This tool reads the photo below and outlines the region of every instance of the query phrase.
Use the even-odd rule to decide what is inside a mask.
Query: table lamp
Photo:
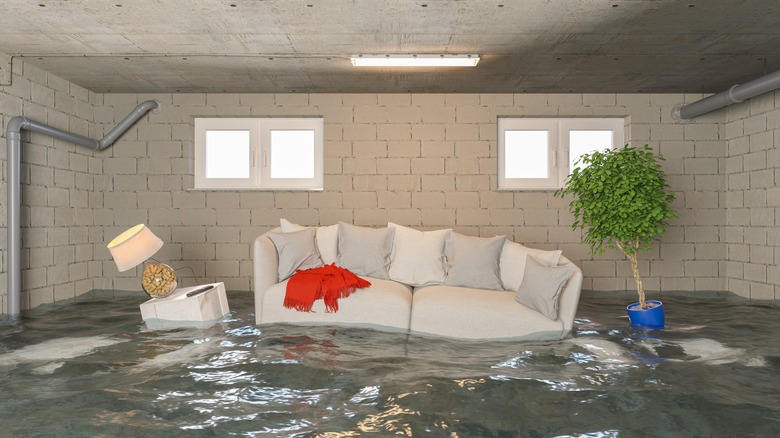
[[[123,272],[133,268],[148,260],[163,246],[163,242],[147,227],[143,224],[139,224],[125,231],[112,240],[107,246],[115,262],[119,272]],[[175,271],[169,266],[158,262],[149,264],[144,269],[142,280],[142,286],[145,292],[155,298],[162,298],[177,288]]]

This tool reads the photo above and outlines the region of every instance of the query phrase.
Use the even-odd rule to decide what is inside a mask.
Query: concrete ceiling
[[[780,2],[774,0],[256,0],[3,0],[0,16],[0,50],[95,92],[602,92],[718,92],[780,68]],[[354,54],[424,53],[475,53],[483,56],[477,68],[354,68],[347,57]]]

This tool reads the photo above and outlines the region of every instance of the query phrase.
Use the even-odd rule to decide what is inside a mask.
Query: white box
[[[230,311],[223,282],[177,289],[167,296],[162,298],[153,298],[140,305],[141,315],[147,326],[151,329],[182,327],[209,328]],[[210,286],[209,290],[187,297],[188,293],[199,291]]]

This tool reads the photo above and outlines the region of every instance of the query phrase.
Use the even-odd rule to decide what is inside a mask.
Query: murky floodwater
[[[360,329],[282,326],[254,327],[252,296],[248,294],[229,294],[233,317],[208,329],[147,330],[137,306],[145,296],[97,294],[87,299],[31,312],[14,324],[0,323],[0,437],[307,436],[340,437],[356,436],[529,437],[780,437],[780,306],[715,297],[664,296],[668,327],[661,331],[632,330],[623,314],[628,298],[609,294],[583,296],[573,338],[558,342],[466,342]]]

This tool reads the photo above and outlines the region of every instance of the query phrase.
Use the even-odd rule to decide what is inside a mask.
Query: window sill
[[[210,192],[217,191],[228,191],[232,192],[239,191],[254,191],[277,192],[283,191],[294,192],[320,192],[324,191],[324,188],[299,188],[293,187],[287,188],[283,187],[265,188],[239,187],[192,187],[185,190],[189,192],[210,191]]]

